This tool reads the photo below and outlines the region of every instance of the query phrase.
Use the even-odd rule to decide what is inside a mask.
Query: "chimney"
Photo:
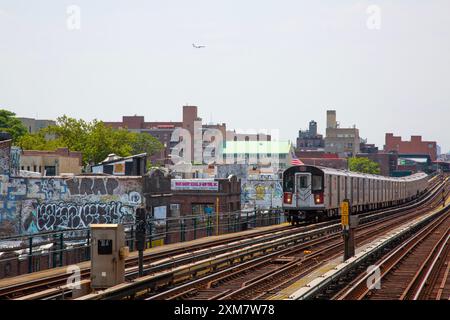
[[[334,110],[327,110],[327,128],[337,128],[336,115],[336,111]]]

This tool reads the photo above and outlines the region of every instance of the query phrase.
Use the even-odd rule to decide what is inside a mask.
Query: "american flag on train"
[[[294,152],[292,152],[291,155],[292,156],[291,165],[294,166],[304,165],[304,164],[301,160],[297,158]]]

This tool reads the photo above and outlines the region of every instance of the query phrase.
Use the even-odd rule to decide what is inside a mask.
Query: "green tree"
[[[160,141],[151,135],[147,133],[143,132],[144,133],[137,134],[135,139],[132,144],[132,150],[133,154],[146,153],[149,155],[151,155],[162,150],[164,146]]]
[[[105,125],[103,122],[95,120],[88,122],[67,117],[65,115],[57,119],[57,124],[40,130],[37,134],[27,134],[19,140],[19,145],[24,149],[47,150],[54,150],[59,147],[66,147],[73,151],[81,151],[83,156],[83,161],[86,165],[90,162],[97,163],[103,161],[109,154],[113,153],[122,156],[129,156],[133,154],[146,152],[149,155],[160,150],[164,146],[155,138],[147,133],[134,133],[124,129],[114,129]]]
[[[64,142],[60,139],[47,139],[45,134],[42,129],[38,132],[33,134],[28,134],[28,133],[24,135],[18,140],[17,145],[24,150],[54,150],[60,147],[64,147],[65,146]]]
[[[380,174],[380,168],[379,164],[373,161],[368,158],[362,157],[351,157],[353,158],[349,158],[349,170],[352,171],[363,173],[374,174]]]
[[[27,129],[26,128],[19,119],[15,116],[16,114],[10,111],[4,109],[0,109],[0,132],[6,132],[10,134],[11,134],[13,142],[16,142],[19,138],[27,133]]]

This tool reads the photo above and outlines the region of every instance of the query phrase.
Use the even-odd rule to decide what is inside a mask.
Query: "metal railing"
[[[5,237],[0,238],[0,279],[4,278],[51,268],[60,267],[90,260],[90,228],[82,229],[65,229],[17,236]],[[163,219],[148,219],[146,228],[145,247],[150,248],[161,245],[194,240],[199,238],[238,232],[258,227],[280,224],[285,222],[285,217],[281,209],[262,210],[238,211],[225,213],[182,216]],[[125,224],[125,231],[126,244],[132,252],[136,250],[136,226],[132,224]]]

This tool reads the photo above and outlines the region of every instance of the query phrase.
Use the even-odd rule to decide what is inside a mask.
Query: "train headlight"
[[[314,200],[315,204],[323,204],[324,200],[323,195],[323,193],[316,193],[314,196]]]
[[[290,192],[285,192],[284,195],[284,203],[288,204],[292,204],[292,193]]]

